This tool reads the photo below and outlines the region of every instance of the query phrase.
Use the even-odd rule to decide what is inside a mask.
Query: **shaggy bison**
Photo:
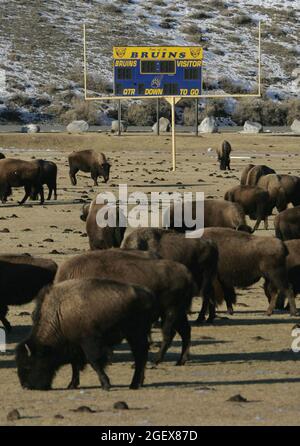
[[[43,204],[44,200],[44,195],[41,177],[41,169],[39,165],[36,161],[25,161],[18,159],[5,158],[5,159],[0,160],[0,198],[3,203],[7,202],[7,197],[11,195],[12,187],[24,187],[25,191],[25,195],[19,204],[23,204],[29,197],[32,193],[40,195],[40,204]]]
[[[226,227],[251,233],[252,229],[246,224],[246,219],[245,214],[242,208],[239,204],[233,203],[223,200],[207,199],[209,200],[204,200],[204,227]],[[177,203],[175,203],[164,213],[163,226],[176,230],[178,232],[184,232],[188,230],[194,230],[196,226],[188,227],[184,224],[184,208],[179,204],[182,215],[182,225],[179,227],[175,226],[175,222],[174,217],[177,211]],[[196,202],[192,201],[192,218],[196,219]]]
[[[93,251],[74,257],[60,265],[55,279],[55,283],[74,278],[87,278],[96,277],[104,279],[116,280],[127,283],[134,283],[149,288],[157,298],[159,309],[159,314],[162,320],[163,341],[160,350],[156,359],[156,363],[161,362],[177,331],[182,339],[182,351],[177,364],[181,365],[186,362],[190,344],[190,328],[187,318],[187,312],[190,307],[193,296],[197,295],[197,289],[187,268],[182,264],[168,260],[155,259],[145,252],[117,249]]]
[[[224,140],[221,145],[217,150],[218,161],[220,162],[220,170],[226,170],[226,169],[230,170],[230,155],[232,148],[231,150],[231,145],[228,141]]]
[[[97,204],[95,199],[91,203],[83,206],[80,217],[84,221],[86,221],[86,230],[89,240],[90,250],[105,249],[113,247],[119,247],[123,239],[126,227],[122,226],[119,226],[119,206],[109,206],[105,204]],[[109,210],[112,210],[116,216],[116,222],[115,226],[108,225],[104,227],[99,226],[97,222],[97,214],[100,210],[104,219],[107,220]]]
[[[263,176],[265,176],[271,174],[276,174],[275,170],[272,169],[265,165],[260,165],[254,166],[253,164],[253,167],[248,171],[246,179],[245,185],[254,186],[258,184],[259,179]],[[243,175],[244,171],[242,174],[242,178],[244,176]]]
[[[252,232],[255,232],[258,228],[261,222],[264,221],[265,229],[268,229],[268,216],[272,214],[273,206],[268,192],[258,187],[254,186],[247,186],[249,185],[241,186],[240,185],[234,187],[227,191],[224,197],[225,200],[239,204],[243,209],[244,213],[249,216],[251,220],[257,220],[253,228]]]
[[[272,293],[267,314],[271,315],[276,304],[277,296],[280,291],[288,298],[290,305],[290,311],[292,315],[296,315],[296,309],[294,295],[288,280],[286,265],[286,259],[288,251],[284,243],[275,238],[257,236],[224,228],[209,228],[204,231],[204,239],[208,239],[212,240],[217,244],[219,252],[218,277],[226,302],[229,306],[231,312],[231,304],[235,303],[236,297],[234,287],[243,288],[248,287],[257,282],[262,278],[273,286],[274,289],[278,291]]]
[[[91,173],[91,177],[94,181],[94,185],[97,186],[98,185],[97,178],[101,176],[104,178],[105,183],[109,180],[110,166],[106,159],[105,155],[102,153],[98,153],[93,150],[85,150],[81,151],[75,151],[71,153],[68,157],[69,167],[69,173],[72,185],[77,185],[76,174],[78,171],[89,172]]]
[[[248,164],[243,170],[241,176],[240,184],[242,185],[246,185],[247,183],[247,177],[249,172],[254,166],[254,164]]]
[[[57,165],[53,162],[40,159],[35,161],[39,165],[41,174],[40,173],[40,178],[42,185],[46,184],[48,188],[49,192],[48,195],[47,200],[51,200],[52,194],[54,191],[54,199],[57,200]],[[30,197],[35,200],[37,197],[37,193],[33,192]]]
[[[49,259],[45,259],[34,257],[27,255],[14,255],[6,254],[0,256],[0,320],[8,332],[11,328],[11,324],[7,321],[6,316],[8,309],[8,305],[21,305],[30,302],[38,293],[40,289],[54,280],[57,267],[56,263]]]
[[[137,389],[143,384],[145,367],[148,353],[148,342],[147,337],[150,331],[152,322],[155,318],[155,298],[150,291],[142,287],[95,279],[87,280],[70,280],[45,289],[40,294],[34,314],[34,322],[31,334],[28,339],[18,345],[16,357],[18,374],[22,387],[39,390],[46,390],[50,389],[56,371],[64,364],[71,364],[73,373],[69,388],[75,388],[79,385],[80,373],[86,363],[90,364],[96,372],[103,389],[108,391],[110,387],[110,381],[104,370],[113,347],[125,338],[128,342],[133,354],[135,363],[135,369],[130,388]]]
[[[197,321],[201,322],[205,319],[206,311],[209,305],[211,310],[208,321],[213,321],[215,314],[215,299],[213,283],[217,273],[218,255],[218,250],[216,245],[212,242],[194,238],[187,238],[182,234],[167,230],[156,228],[139,228],[129,234],[122,243],[121,247],[127,249],[134,249],[151,251],[156,253],[163,258],[175,261],[184,264],[191,272],[194,280],[203,297],[203,305]]]
[[[296,207],[287,209],[277,215],[274,220],[275,233],[276,237],[284,241],[294,239],[300,239],[300,206]]]
[[[280,175],[280,179],[281,185],[285,192],[286,198],[287,203],[292,203],[294,207],[300,205],[300,178],[296,176],[283,174],[284,175]]]
[[[269,174],[267,175],[261,176],[257,183],[257,186],[267,191],[269,194],[272,204],[272,206],[277,208],[278,212],[280,212],[286,209],[288,203],[285,191],[281,182],[281,176],[276,174]]]

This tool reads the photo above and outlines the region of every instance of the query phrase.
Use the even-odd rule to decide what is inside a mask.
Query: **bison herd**
[[[175,204],[171,207],[168,228],[139,228],[128,232],[120,226],[100,228],[96,220],[97,212],[107,205],[93,202],[83,207],[80,218],[85,222],[90,250],[71,258],[58,266],[54,261],[25,255],[0,255],[0,320],[8,333],[12,328],[6,317],[9,305],[26,304],[36,297],[36,305],[32,317],[31,334],[17,346],[16,358],[19,381],[24,388],[44,390],[50,389],[55,373],[62,365],[71,364],[72,377],[68,388],[77,388],[80,383],[80,371],[89,363],[95,371],[103,389],[108,390],[111,384],[104,368],[111,360],[114,347],[126,338],[134,359],[134,371],[130,388],[137,389],[143,384],[152,326],[160,322],[162,341],[154,361],[157,365],[163,360],[177,332],[181,339],[181,352],[175,364],[183,366],[188,359],[191,342],[191,328],[188,317],[194,296],[202,296],[202,306],[195,323],[214,322],[218,305],[225,302],[229,313],[233,315],[237,289],[249,287],[262,279],[264,292],[268,301],[267,314],[271,315],[276,306],[282,309],[287,301],[290,314],[297,315],[295,296],[300,290],[300,178],[290,175],[279,175],[270,167],[249,165],[242,171],[241,182],[226,192],[223,200],[204,200],[204,233],[202,238],[187,238],[184,233],[185,227],[177,228],[174,224]],[[43,184],[49,187],[48,199],[56,198],[57,167],[54,163],[41,160],[25,161],[0,157],[0,199],[5,203],[13,187],[24,187],[25,195],[20,204],[30,197],[44,201]],[[109,179],[110,165],[103,154],[87,150],[73,153],[69,156],[69,171],[72,184],[76,184],[76,174],[79,170],[90,172],[96,186],[99,175],[106,183]],[[268,218],[276,208],[279,213],[275,217],[275,237],[257,237],[254,233],[262,221],[268,230]],[[221,169],[230,169],[230,144],[224,141],[218,153]],[[247,225],[246,216],[255,221],[253,229]]]

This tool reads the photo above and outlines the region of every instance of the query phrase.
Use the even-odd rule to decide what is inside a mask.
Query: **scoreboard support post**
[[[118,136],[121,136],[121,101],[119,98],[118,103]]]
[[[198,123],[199,113],[198,108],[199,102],[198,97],[195,101],[195,136],[198,136]]]
[[[157,98],[157,102],[156,107],[157,105],[156,112],[156,120],[157,124],[156,133],[158,137],[160,133],[160,125],[159,121],[160,117],[160,100],[161,99]]]

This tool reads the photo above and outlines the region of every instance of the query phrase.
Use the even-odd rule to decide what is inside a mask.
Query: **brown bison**
[[[294,207],[300,205],[300,178],[296,176],[290,175],[282,174],[281,173],[280,178],[281,185],[284,190],[286,198],[287,203],[292,203]]]
[[[296,309],[294,295],[288,280],[286,265],[286,258],[289,252],[283,242],[275,238],[265,237],[258,237],[254,235],[228,229],[224,228],[209,228],[204,231],[204,239],[208,239],[212,240],[217,244],[219,252],[218,277],[226,302],[229,307],[229,311],[232,311],[231,304],[236,301],[235,288],[243,288],[248,287],[257,282],[262,278],[277,291],[272,293],[268,309],[266,314],[271,315],[276,304],[277,297],[279,292],[283,293],[288,299],[290,304],[290,311],[292,315],[297,315]]]
[[[119,225],[119,214],[120,210],[118,206],[109,206],[105,204],[97,204],[95,199],[91,203],[83,206],[80,218],[84,221],[86,221],[86,230],[89,240],[90,250],[105,249],[113,247],[119,247],[123,239],[126,228],[127,227]],[[116,216],[116,222],[115,226],[108,225],[104,227],[99,226],[97,219],[97,214],[100,210],[103,214],[103,219],[108,220],[108,211],[113,211]],[[107,212],[103,211],[107,208]]]
[[[269,193],[271,200],[272,206],[277,208],[278,212],[280,212],[286,209],[288,203],[285,191],[281,182],[281,176],[276,174],[269,174],[261,177],[258,181],[257,186],[265,190]]]
[[[40,178],[42,185],[46,184],[48,188],[49,192],[48,195],[47,200],[51,200],[52,194],[54,191],[54,200],[57,200],[57,165],[53,162],[40,159],[35,161],[39,166],[41,171]],[[37,194],[33,191],[31,197],[34,201],[37,197]]]
[[[0,159],[5,159],[5,155],[1,152],[0,153]]]
[[[300,206],[295,206],[297,207],[287,209],[277,215],[274,220],[275,233],[276,237],[284,241],[294,239],[300,239]]]
[[[218,161],[220,162],[220,170],[226,170],[226,169],[230,170],[230,155],[232,148],[231,150],[231,145],[228,141],[224,140],[221,145],[217,150]]]
[[[156,228],[140,228],[135,230],[125,238],[122,243],[121,247],[125,249],[134,249],[150,251],[157,253],[160,257],[178,262],[184,264],[190,271],[203,297],[203,306],[196,322],[202,322],[205,318],[207,308],[210,307],[210,313],[208,321],[212,322],[215,316],[215,299],[213,283],[217,273],[218,255],[218,250],[216,245],[212,242],[194,238],[187,238],[182,234],[177,233],[173,231]]]
[[[187,318],[187,312],[190,307],[192,299],[197,293],[197,288],[189,272],[185,266],[179,263],[168,260],[154,258],[146,252],[117,249],[93,251],[77,256],[63,263],[59,268],[55,279],[55,283],[74,278],[85,278],[96,277],[104,279],[116,280],[127,283],[134,283],[149,288],[157,297],[159,312],[162,322],[163,341],[155,363],[161,362],[174,337],[176,332],[182,337],[182,351],[177,364],[182,365],[187,361],[190,343],[190,328]]]
[[[99,153],[93,150],[85,150],[81,151],[75,151],[71,153],[68,157],[69,167],[69,173],[72,185],[77,185],[76,174],[78,171],[89,172],[91,173],[91,177],[94,181],[94,185],[97,186],[98,185],[97,178],[101,176],[104,178],[105,183],[109,180],[110,166],[103,153]]]
[[[239,204],[243,209],[244,213],[249,216],[251,220],[257,220],[253,228],[252,232],[255,232],[258,228],[261,222],[264,221],[265,229],[268,229],[268,216],[272,214],[273,207],[272,202],[269,195],[267,191],[258,187],[254,186],[247,186],[249,185],[241,186],[239,185],[232,188],[226,192],[224,198],[225,200]]]
[[[208,200],[204,200],[204,227],[226,227],[251,233],[252,229],[246,224],[246,217],[242,207],[238,204],[222,200],[206,199]],[[178,232],[184,232],[190,230],[194,230],[197,226],[187,227],[184,223],[184,210],[180,203],[179,205],[182,213],[182,225],[179,227],[175,226],[175,219],[177,203],[171,205],[169,209],[165,213],[163,217],[163,226],[169,228],[176,230]],[[196,201],[192,201],[192,218],[196,219]]]
[[[101,385],[104,390],[109,390],[110,386],[109,378],[104,369],[114,346],[121,343],[124,338],[128,341],[134,357],[135,369],[130,389],[138,389],[144,382],[144,372],[148,354],[148,342],[147,337],[150,331],[152,322],[155,318],[155,298],[150,291],[142,287],[95,279],[83,280],[70,280],[45,289],[41,292],[34,315],[34,323],[30,336],[17,347],[16,359],[18,374],[22,387],[31,389],[42,390],[50,389],[55,373],[63,364],[71,364],[73,372],[69,388],[77,388],[80,383],[80,372],[88,362],[97,373]]]
[[[57,268],[57,264],[53,261],[49,259],[45,259],[34,257],[27,255],[15,255],[5,254],[0,256],[0,320],[8,332],[12,328],[6,317],[9,305],[21,305],[29,302],[34,299],[42,287],[53,282]]]
[[[249,172],[254,166],[254,164],[248,164],[243,170],[241,176],[240,184],[242,185],[246,185],[247,183],[247,177]]]
[[[19,204],[23,204],[28,199],[32,193],[40,195],[40,204],[43,204],[44,200],[44,195],[41,177],[41,169],[39,165],[36,161],[27,161],[16,159],[5,158],[5,159],[0,160],[0,198],[3,203],[7,202],[7,198],[12,192],[12,187],[24,187],[25,191],[25,195]]]
[[[259,179],[263,176],[271,174],[276,174],[275,170],[265,165],[256,165],[258,166],[253,166],[248,172],[246,179],[245,185],[254,186],[258,184]]]

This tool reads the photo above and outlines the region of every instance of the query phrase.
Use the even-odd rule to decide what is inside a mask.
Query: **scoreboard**
[[[196,46],[183,47],[179,46],[171,47],[140,47],[128,46],[126,47],[113,47],[113,54],[114,86],[114,94],[120,96],[196,96],[201,94],[202,88],[202,71],[203,51],[202,47]]]

